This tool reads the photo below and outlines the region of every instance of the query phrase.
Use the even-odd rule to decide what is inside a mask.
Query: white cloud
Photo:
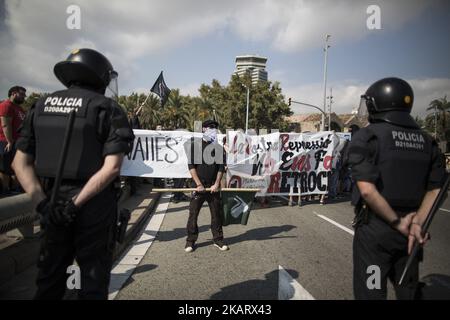
[[[450,99],[450,78],[434,78],[432,79],[414,79],[409,81],[414,91],[415,95],[414,99],[415,99],[412,113],[415,115],[417,114],[423,117],[433,111],[426,111],[426,108],[429,107],[429,104],[432,100],[442,98],[445,96]]]
[[[195,96],[199,96],[199,92],[200,84],[198,83],[192,83],[180,87],[180,94],[185,95],[189,95],[193,97]]]
[[[263,40],[269,40],[275,50],[290,52],[304,50],[324,45],[325,34],[332,34],[331,41],[335,43],[358,40],[376,31],[372,31],[367,28],[366,22],[369,16],[366,11],[369,5],[377,4],[380,8],[381,28],[386,29],[398,28],[419,15],[427,7],[433,4],[433,1],[429,2],[416,0],[410,1],[405,0],[389,1],[326,1],[322,0],[310,1],[286,0],[281,2],[265,0],[260,4],[239,11],[233,18],[234,30],[245,39],[254,41]]]
[[[0,34],[0,43],[8,48],[0,51],[0,89],[2,93],[15,83],[48,91],[61,87],[52,73],[54,64],[67,56],[74,47],[87,46],[98,49],[108,57],[119,72],[122,84],[134,78],[141,68],[139,60],[150,59],[154,54],[176,49],[204,36],[230,30],[243,40],[268,42],[277,51],[299,51],[323,45],[323,36],[327,33],[332,33],[334,43],[357,40],[370,33],[365,26],[366,7],[375,1],[311,1],[291,0],[279,1],[273,0],[221,1],[199,0],[184,1],[178,0],[153,1],[141,0],[130,1],[110,0],[62,0],[57,2],[49,0],[31,1],[5,0],[6,19]],[[431,2],[399,0],[395,1],[376,1],[381,6],[382,27],[386,29],[398,27],[420,14]],[[74,3],[81,8],[81,30],[67,30],[66,25],[67,15],[66,8]]]
[[[55,63],[67,57],[69,52],[78,47],[90,47],[99,50],[108,57],[119,72],[121,81],[131,80],[140,67],[137,60],[144,57],[151,57],[152,54],[169,50],[212,32],[226,23],[226,13],[220,8],[233,5],[204,0],[194,1],[148,1],[140,0],[129,2],[116,0],[106,1],[69,0],[59,1],[43,0],[38,2],[12,1],[7,0],[5,4],[6,14],[5,27],[0,33],[0,40],[2,44],[8,43],[8,50],[0,50],[0,72],[2,76],[0,87],[3,91],[14,83],[19,83],[25,86],[34,87],[47,91],[60,87],[52,71]],[[78,5],[81,10],[81,30],[70,30],[66,28],[66,20],[69,16],[65,9],[72,4]]]
[[[432,78],[428,79],[406,79],[413,89],[414,93],[414,102],[412,114],[422,117],[431,112],[426,110],[432,100],[441,98],[445,96],[450,97],[450,78]],[[370,83],[362,83],[352,80],[348,80],[341,83],[332,83],[327,86],[327,97],[329,94],[329,88],[332,87],[333,91],[333,99],[332,112],[339,114],[351,113],[352,109],[359,106],[360,95],[364,93],[370,85]],[[286,98],[290,97],[294,100],[301,102],[308,103],[323,108],[323,85],[316,82],[316,84],[305,85],[296,87],[284,88],[284,94]],[[295,114],[315,113],[316,109],[296,104],[292,104],[291,108]],[[327,101],[327,112],[328,110],[328,99]]]

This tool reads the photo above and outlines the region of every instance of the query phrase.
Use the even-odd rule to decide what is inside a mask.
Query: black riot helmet
[[[84,85],[103,92],[108,88],[117,96],[117,79],[118,75],[109,60],[102,54],[92,49],[83,48],[72,51],[66,60],[58,63],[54,66],[54,72],[59,81],[67,87],[74,84]]]
[[[366,109],[369,114],[369,121],[371,122],[382,121],[408,127],[417,128],[419,127],[410,114],[413,105],[414,95],[412,88],[407,82],[401,79],[392,77],[379,80],[372,84],[367,90],[365,94],[361,96],[360,111],[366,111],[362,109]]]

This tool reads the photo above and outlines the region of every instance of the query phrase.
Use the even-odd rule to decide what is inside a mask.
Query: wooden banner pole
[[[189,192],[196,191],[196,188],[153,188],[152,191],[157,192]],[[222,188],[218,190],[224,192],[231,192],[235,191],[242,192],[258,192],[261,190],[260,189],[240,188]],[[211,188],[205,188],[205,191],[211,191]]]

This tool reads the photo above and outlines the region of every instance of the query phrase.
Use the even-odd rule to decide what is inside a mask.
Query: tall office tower
[[[239,76],[243,75],[248,72],[251,76],[252,84],[255,84],[260,81],[268,81],[268,74],[265,69],[267,60],[267,58],[254,55],[244,55],[242,56],[237,56],[235,62],[236,60],[236,70],[233,72]]]

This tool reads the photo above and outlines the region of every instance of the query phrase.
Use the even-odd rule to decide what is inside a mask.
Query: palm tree
[[[181,108],[183,104],[179,89],[172,89],[168,98],[167,105],[173,107],[177,109],[179,109]]]
[[[163,124],[165,128],[172,130],[176,129],[176,124],[178,119],[177,112],[178,112],[177,108],[176,108],[172,106],[165,106],[162,114]]]
[[[447,114],[450,110],[450,103],[447,99],[445,95],[444,98],[436,99],[430,102],[429,106],[426,111],[433,110],[436,112],[439,111],[439,116],[441,124],[438,135],[445,139],[445,135],[447,127]]]
[[[173,89],[170,94],[166,105],[164,108],[164,117],[166,122],[169,127],[173,129],[182,128],[186,128],[189,116],[191,111],[188,105],[190,101],[188,97],[181,96],[179,89]]]
[[[161,124],[162,117],[162,113],[160,107],[160,99],[154,95],[151,94],[145,102],[142,111],[140,115],[141,124],[143,129],[155,129],[157,125]],[[141,103],[144,101],[143,99]]]
[[[187,129],[188,127],[189,116],[192,111],[191,108],[190,103],[189,105],[188,101],[184,101],[182,106],[179,110],[178,108],[178,121],[177,128],[182,128]]]
[[[135,109],[136,105],[136,100],[135,98],[133,102],[133,96],[135,96],[135,95],[133,92],[131,95],[127,96],[121,96],[118,98],[118,102],[120,106],[121,106],[125,109],[127,113],[131,112]]]
[[[205,107],[201,107],[198,103],[197,99],[194,99],[189,105],[189,111],[186,116],[185,121],[186,119],[186,127],[191,131],[195,130],[194,129],[194,125],[195,121],[203,121],[209,118],[210,116],[210,112]]]
[[[185,119],[185,126],[189,131],[193,131],[194,129],[194,122],[198,117],[197,118],[198,107],[197,107],[194,105],[189,106],[191,107],[190,111],[187,115]]]

